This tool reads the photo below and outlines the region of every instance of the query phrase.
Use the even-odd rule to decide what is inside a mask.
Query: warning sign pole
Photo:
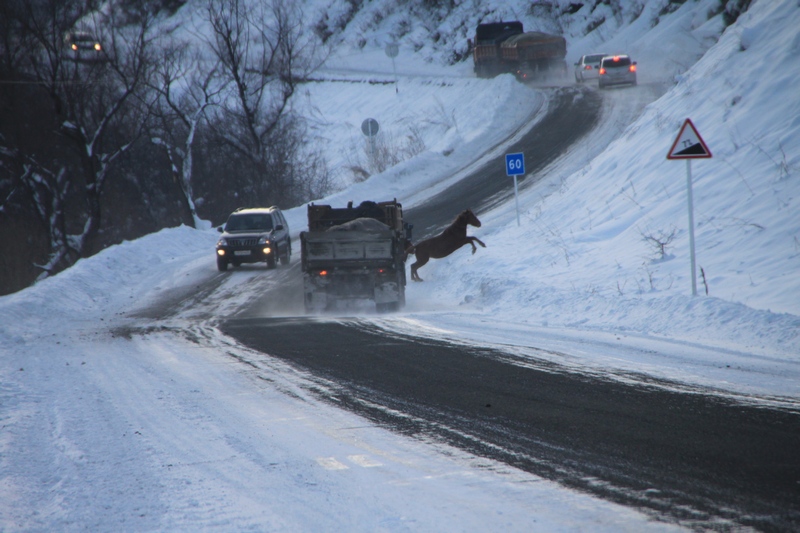
[[[694,230],[693,203],[692,177],[691,168],[691,159],[686,159],[687,185],[688,206],[689,228],[689,235],[690,253],[691,269],[692,295],[697,297],[696,270],[695,239]]]
[[[687,117],[666,158],[671,160],[686,159],[687,189],[689,224],[689,236],[691,269],[692,295],[697,297],[695,242],[693,208],[693,194],[691,164],[692,159],[712,158],[712,154],[692,122]]]

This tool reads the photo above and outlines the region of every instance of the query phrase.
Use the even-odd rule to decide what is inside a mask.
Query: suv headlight
[[[267,236],[263,236],[259,239],[258,244],[261,245],[269,245],[270,243],[270,238]]]
[[[217,243],[217,247],[226,246],[227,246],[227,240],[224,238],[220,238],[218,242]]]

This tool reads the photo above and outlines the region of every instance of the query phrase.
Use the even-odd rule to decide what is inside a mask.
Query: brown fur
[[[481,223],[471,210],[467,209],[458,215],[451,225],[438,235],[422,241],[416,245],[411,245],[406,250],[406,254],[415,254],[416,260],[411,266],[411,278],[415,281],[424,281],[417,275],[417,270],[426,264],[432,258],[444,258],[466,244],[471,244],[473,255],[476,251],[475,241],[483,247],[487,246],[476,237],[466,235],[467,225],[480,227]]]

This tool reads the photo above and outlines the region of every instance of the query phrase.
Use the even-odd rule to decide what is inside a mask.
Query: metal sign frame
[[[712,158],[712,154],[691,120],[687,117],[681,128],[667,155],[667,159],[671,160]]]

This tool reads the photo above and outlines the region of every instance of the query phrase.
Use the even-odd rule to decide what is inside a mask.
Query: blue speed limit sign
[[[511,154],[506,154],[505,158],[507,175],[513,178],[514,184],[515,200],[517,216],[517,224],[520,225],[519,205],[517,177],[525,174],[524,159],[523,153],[513,153]]]
[[[505,158],[506,162],[506,168],[508,176],[516,176],[525,174],[524,159],[523,153],[516,153],[512,154],[506,154]]]

